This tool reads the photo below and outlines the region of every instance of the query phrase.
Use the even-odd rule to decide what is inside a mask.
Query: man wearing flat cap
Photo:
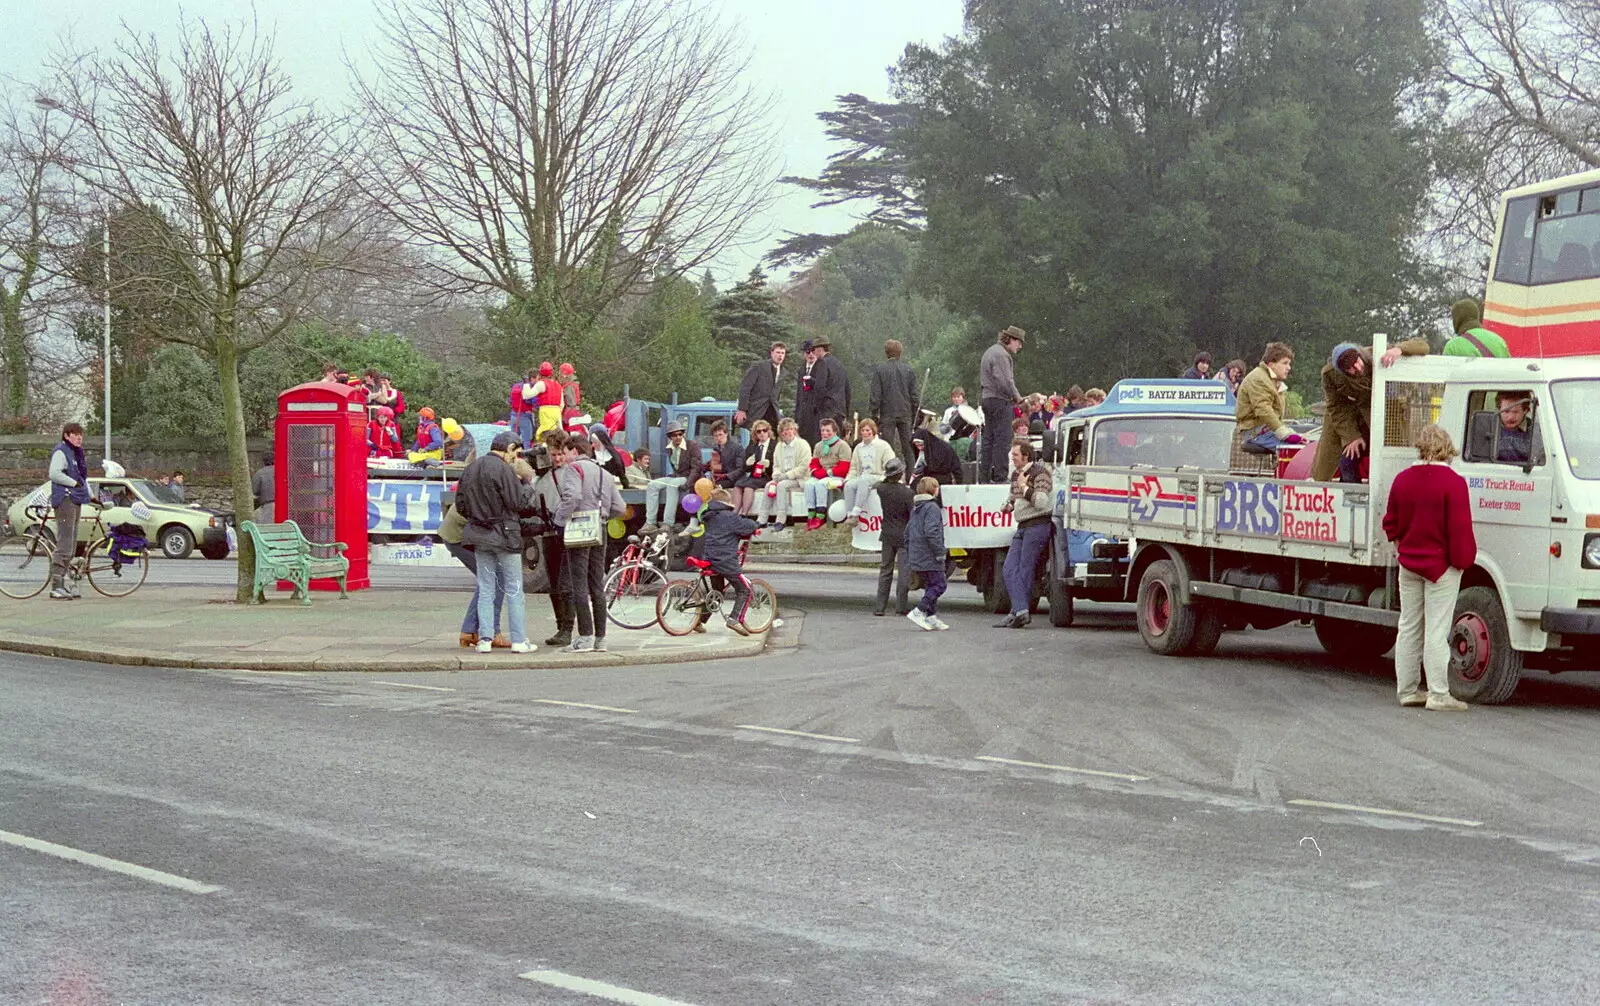
[[[815,398],[813,392],[813,375],[817,356],[812,339],[806,339],[801,345],[802,364],[797,377],[794,417],[797,423],[801,437],[809,443],[815,443],[818,427],[818,416],[815,409]]]
[[[980,405],[984,418],[979,469],[979,481],[994,483],[1007,483],[1014,404],[1022,400],[1014,379],[1012,355],[1020,350],[1026,335],[1024,330],[1015,326],[1010,326],[999,333],[997,343],[985,350],[980,363]]]

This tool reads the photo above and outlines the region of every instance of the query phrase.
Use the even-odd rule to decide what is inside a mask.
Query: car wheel
[[[180,525],[169,525],[161,530],[159,539],[163,555],[170,559],[185,559],[193,552],[195,545],[194,536],[188,529]]]

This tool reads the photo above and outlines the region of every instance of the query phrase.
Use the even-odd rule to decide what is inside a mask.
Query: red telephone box
[[[366,390],[362,387],[320,382],[300,385],[280,393],[275,440],[275,521],[294,520],[308,540],[345,543],[349,568],[346,587],[353,591],[370,587],[368,562]],[[337,590],[337,582],[331,579],[312,579],[312,590]]]

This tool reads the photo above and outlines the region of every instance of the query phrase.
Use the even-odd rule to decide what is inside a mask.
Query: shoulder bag
[[[563,543],[566,548],[579,548],[594,547],[601,544],[603,535],[600,509],[577,510],[570,516],[563,532]],[[576,469],[580,478],[580,486],[585,478],[581,465],[576,465]]]

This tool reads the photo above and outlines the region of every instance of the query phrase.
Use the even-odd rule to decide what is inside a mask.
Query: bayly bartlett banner
[[[946,548],[971,550],[1009,547],[1014,528],[1012,514],[1001,511],[1009,492],[1007,485],[948,485],[941,488],[940,499],[944,515]],[[880,551],[879,537],[882,518],[878,494],[869,494],[869,512],[856,527],[852,536],[852,547],[864,551]]]

